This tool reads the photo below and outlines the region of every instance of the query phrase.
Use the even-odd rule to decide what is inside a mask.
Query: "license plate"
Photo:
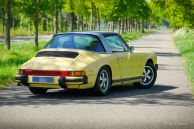
[[[53,77],[32,77],[32,82],[45,83],[53,83],[54,80]]]

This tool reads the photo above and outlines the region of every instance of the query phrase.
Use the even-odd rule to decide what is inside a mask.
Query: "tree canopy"
[[[170,23],[170,26],[176,29],[183,27],[186,28],[193,28],[194,26],[194,1],[192,0],[151,0],[150,6],[152,11],[152,13],[155,18],[155,20],[159,21],[166,20]]]
[[[169,23],[171,27],[175,28],[175,29],[183,27],[188,28],[192,28],[194,24],[194,0],[184,0],[186,1],[178,0],[33,0],[29,1],[23,0],[10,0],[10,6],[6,6],[6,0],[0,0],[0,11],[1,19],[0,19],[2,31],[0,32],[4,34],[5,23],[10,23],[11,30],[24,29],[28,31],[34,31],[35,37],[35,45],[38,46],[38,38],[39,32],[54,33],[69,31],[101,30],[107,30],[116,31],[120,33],[130,32],[135,31],[144,31],[145,28],[149,28],[160,23]],[[9,19],[6,11],[6,7],[10,7]],[[7,18],[10,22],[5,22]]]

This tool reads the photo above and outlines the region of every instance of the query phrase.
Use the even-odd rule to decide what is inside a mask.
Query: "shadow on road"
[[[173,65],[165,64],[159,64],[159,70],[163,70],[172,71],[182,71],[181,67],[183,66],[181,65],[176,65],[178,64]]]
[[[152,88],[148,89],[138,89],[130,85],[127,86],[114,87],[111,89],[111,93],[107,96],[94,96],[90,91],[86,90],[50,90],[47,94],[41,95],[34,95],[29,92],[26,88],[22,88],[16,87],[14,91],[7,90],[7,93],[6,90],[0,92],[0,106],[19,106],[17,105],[23,106],[34,105],[32,106],[52,105],[56,105],[60,104],[64,105],[71,104],[113,104],[118,105],[116,104],[132,105],[143,105],[141,104],[148,105],[164,105],[181,106],[194,105],[194,102],[190,94],[174,94],[169,91],[175,89],[178,87],[170,86],[157,85]]]
[[[161,56],[172,57],[179,57],[181,55],[179,53],[175,53],[165,52],[156,52],[157,56]]]

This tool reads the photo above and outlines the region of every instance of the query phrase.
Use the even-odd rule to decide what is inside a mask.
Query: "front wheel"
[[[153,86],[156,80],[157,76],[157,70],[153,63],[149,62],[147,62],[144,68],[143,77],[141,81],[133,84],[135,85],[135,86],[139,88],[149,88]]]
[[[36,94],[45,94],[47,91],[47,89],[43,88],[29,87],[29,91],[30,89],[31,93]]]
[[[110,72],[106,67],[102,67],[99,71],[98,75],[97,76],[96,82],[94,87],[93,90],[96,95],[107,95],[109,92],[111,85],[111,79]]]

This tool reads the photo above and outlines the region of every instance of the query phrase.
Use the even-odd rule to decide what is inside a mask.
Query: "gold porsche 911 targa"
[[[90,88],[95,94],[100,95],[108,95],[111,86],[121,85],[125,85],[131,83],[140,88],[149,88],[153,86],[156,80],[158,67],[156,54],[152,52],[142,52],[134,51],[134,46],[128,46],[126,42],[122,38],[119,34],[112,32],[69,32],[71,33],[58,34],[53,36],[51,40],[46,44],[44,48],[37,53],[34,57],[25,63],[20,67],[18,75],[16,75],[16,80],[19,85],[27,86],[32,93],[37,94],[42,94],[46,93],[48,89],[58,88],[71,89],[86,89]]]

